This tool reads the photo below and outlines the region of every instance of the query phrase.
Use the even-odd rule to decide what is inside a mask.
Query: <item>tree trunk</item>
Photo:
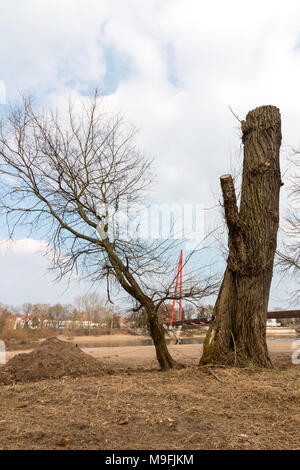
[[[125,291],[129,293],[134,298],[145,308],[149,322],[150,332],[156,351],[156,355],[162,371],[168,370],[172,368],[184,367],[182,365],[173,360],[167,348],[163,327],[159,325],[157,312],[155,308],[155,305],[151,299],[146,295],[143,292],[133,276],[118,257],[113,251],[111,245],[107,239],[104,243],[111,263],[114,268],[116,277]]]
[[[149,323],[151,337],[152,337],[156,352],[156,356],[159,363],[162,371],[165,371],[174,368],[179,368],[183,367],[183,365],[174,361],[168,350],[166,343],[165,337],[165,333],[163,327],[159,325],[158,318],[157,314],[155,310],[154,304],[152,302],[145,306],[147,314]]]
[[[281,122],[279,109],[273,106],[262,106],[249,112],[242,125],[244,156],[240,210],[238,209],[233,181],[231,175],[225,175],[220,178],[224,203],[226,221],[228,229],[228,242],[229,252],[226,269],[204,346],[201,364],[216,363],[235,365],[243,365],[252,364],[265,367],[271,366],[266,343],[266,321],[270,287],[272,278],[273,264],[277,241],[277,233],[279,221],[279,191],[282,184],[280,172],[279,155],[281,140]]]

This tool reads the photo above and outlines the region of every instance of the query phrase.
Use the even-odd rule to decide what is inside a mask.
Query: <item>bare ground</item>
[[[85,352],[98,359],[105,365],[120,368],[131,367],[135,368],[137,367],[158,368],[154,347],[152,345],[148,346],[142,346],[138,345],[139,341],[145,337],[126,335],[117,335],[113,336],[101,336],[75,337],[70,340],[63,336],[57,337],[73,344],[78,344]],[[202,352],[202,344],[192,344],[178,345],[170,344],[168,348],[175,359],[186,364],[197,364]],[[292,345],[292,341],[268,342],[268,348],[272,356],[276,361],[287,365],[291,365]],[[17,351],[7,351],[6,358],[8,360],[21,352]],[[33,350],[26,347],[22,352],[27,353]],[[102,346],[108,342],[117,346]],[[124,345],[130,343],[131,345]],[[90,346],[95,345],[95,347]]]
[[[0,449],[60,449],[58,442],[67,437],[68,449],[293,449],[300,449],[300,366],[291,366],[290,356],[291,349],[285,351],[281,343],[269,343],[275,366],[274,370],[261,370],[226,368],[197,368],[193,358],[195,353],[198,361],[200,345],[171,346],[180,354],[190,355],[185,361],[189,366],[183,370],[161,373],[152,367],[151,353],[143,347],[144,355],[142,368],[137,369],[137,362],[133,363],[135,368],[119,370],[121,364],[107,358],[107,363],[115,367],[115,374],[98,377],[63,378],[32,383],[0,386]],[[129,424],[119,425],[119,420],[127,418]],[[137,354],[139,347],[131,347]],[[190,347],[197,350],[193,354]]]
[[[214,372],[222,382],[220,382],[205,368],[199,370],[195,367],[168,373],[160,373],[156,371],[128,371],[111,376],[70,379],[71,378],[0,387],[0,448],[5,449],[58,449],[57,442],[64,438],[70,438],[68,448],[75,449],[300,449],[300,392],[300,368],[295,366],[286,370],[260,371],[214,368]],[[128,419],[128,425],[118,425],[119,419]]]

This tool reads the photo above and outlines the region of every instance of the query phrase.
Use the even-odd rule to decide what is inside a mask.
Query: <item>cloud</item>
[[[37,240],[29,238],[23,238],[25,239],[12,240],[8,240],[10,239],[0,241],[0,255],[21,253],[22,254],[28,254],[39,253],[44,250],[48,247],[47,243],[41,240]]]
[[[0,241],[0,261],[1,265],[0,280],[0,302],[16,305],[20,305],[25,302],[55,303],[60,302],[64,303],[71,302],[78,293],[83,292],[87,289],[87,286],[80,285],[74,278],[71,282],[68,290],[66,292],[67,282],[54,283],[54,273],[49,273],[48,269],[50,265],[49,259],[42,254],[48,247],[44,241],[27,238],[13,241],[5,240]]]
[[[101,80],[105,72],[105,64],[102,58],[103,50],[99,41],[102,23],[107,17],[107,8],[99,2],[91,1],[86,2],[65,0],[61,2],[56,0],[42,3],[37,0],[29,0],[25,3],[17,0],[13,0],[10,4],[2,8],[0,21],[1,31],[0,53],[3,77],[0,77],[6,82],[8,93],[13,96],[16,90],[29,90],[36,95],[55,90],[61,90],[79,86],[84,82]],[[97,7],[97,15],[92,13]]]
[[[125,111],[128,119],[140,129],[139,145],[146,154],[154,156],[159,179],[153,196],[164,202],[200,203],[213,208],[219,193],[219,176],[229,171],[231,161],[240,150],[239,124],[229,110],[228,104],[242,120],[250,109],[263,104],[273,104],[281,108],[283,129],[282,162],[283,171],[288,168],[285,158],[290,146],[299,143],[299,107],[297,99],[300,76],[300,5],[298,0],[241,2],[237,0],[201,2],[197,0],[148,0],[101,0],[53,0],[28,0],[24,2],[12,0],[2,9],[0,21],[0,48],[1,80],[5,81],[8,98],[14,99],[18,90],[31,90],[42,103],[61,101],[71,91],[75,97],[87,92],[90,85],[98,83],[107,95],[106,100],[114,109]],[[286,187],[282,188],[282,201],[286,198]]]
[[[238,123],[228,109],[229,104],[240,117],[244,118],[249,109],[262,104],[275,104],[281,108],[283,120],[284,145],[295,143],[298,139],[297,131],[298,113],[297,97],[300,69],[299,28],[300,5],[292,0],[284,4],[252,2],[246,6],[235,1],[203,3],[195,1],[186,2],[179,1],[163,2],[150,12],[137,8],[110,18],[103,29],[103,39],[129,59],[133,66],[110,99],[116,107],[122,107],[141,130],[141,141],[145,151],[155,156],[160,178],[157,194],[160,198],[173,202],[178,200],[195,201],[210,205],[219,189],[219,176],[228,170],[231,156],[239,151],[240,141],[237,131]]]

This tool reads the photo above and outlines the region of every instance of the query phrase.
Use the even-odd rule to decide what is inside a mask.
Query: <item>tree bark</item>
[[[266,323],[269,294],[272,277],[274,257],[276,248],[279,219],[279,194],[281,183],[279,156],[281,140],[281,121],[279,109],[273,106],[263,106],[250,111],[242,125],[244,156],[240,210],[238,210],[233,181],[231,175],[225,175],[220,178],[228,233],[228,244],[229,252],[226,269],[205,342],[200,364],[217,363],[241,366],[251,364],[266,367],[271,366],[266,343]]]
[[[156,356],[162,371],[165,371],[174,368],[178,368],[183,367],[182,364],[178,363],[173,359],[168,350],[166,343],[165,337],[165,333],[163,327],[159,323],[157,314],[154,304],[151,302],[147,304],[146,303],[145,308],[147,313],[150,331],[151,337],[152,337],[156,352]]]

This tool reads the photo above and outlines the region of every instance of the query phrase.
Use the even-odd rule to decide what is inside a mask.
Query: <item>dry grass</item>
[[[23,329],[4,329],[0,335],[0,339],[4,341],[6,345],[6,350],[19,350],[28,349],[36,346],[42,338],[46,338],[54,335],[53,330],[41,330]]]
[[[63,438],[71,438],[67,448],[76,449],[300,449],[300,367],[294,366],[283,370],[256,370],[225,368],[213,368],[221,383],[205,368],[189,367],[183,370],[166,373],[147,370],[136,370],[116,371],[114,375],[109,376],[72,379],[66,378],[35,383],[4,386],[0,387],[0,449],[52,449],[59,448],[56,443]],[[128,425],[118,425],[120,418],[128,418]]]

